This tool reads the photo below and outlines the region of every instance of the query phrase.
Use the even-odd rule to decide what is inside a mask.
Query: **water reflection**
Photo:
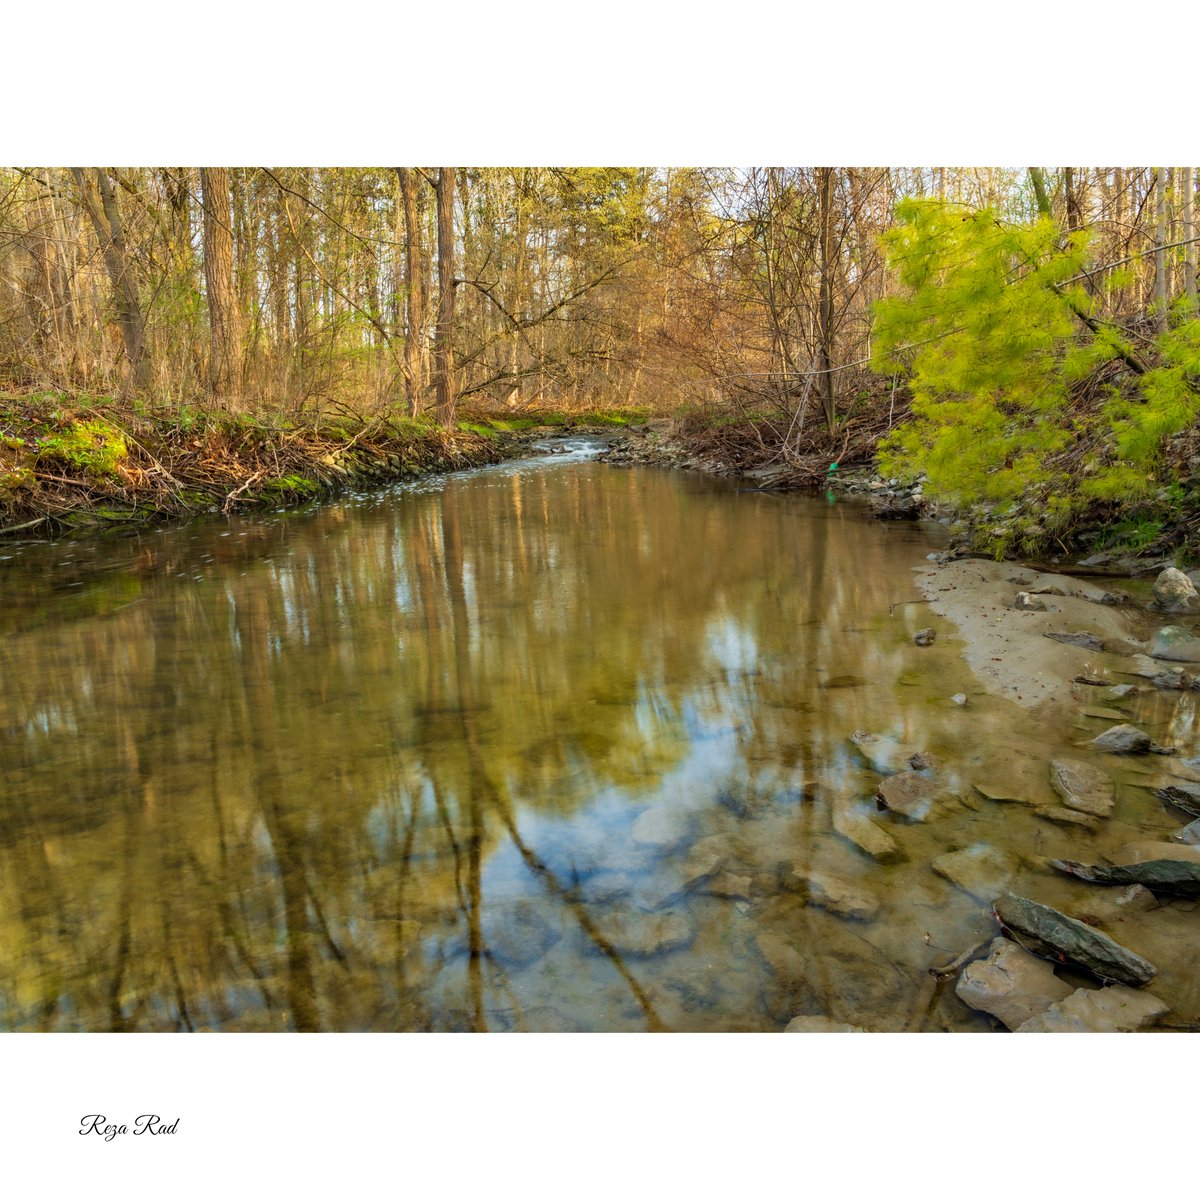
[[[961,742],[963,713],[941,699],[971,683],[952,655],[920,657],[897,601],[911,596],[925,534],[869,523],[844,506],[736,492],[708,479],[573,461],[504,467],[264,520],[215,524],[118,542],[26,548],[5,563],[0,821],[0,1026],[14,1030],[776,1029],[798,1008],[901,1028],[939,938],[952,950],[980,923],[980,904],[927,872],[928,856],[977,836],[991,816],[966,808],[936,827],[895,829],[910,862],[883,868],[831,831],[830,794],[874,783],[848,735],[863,727],[936,749]],[[879,918],[851,925],[788,890],[797,862],[869,883],[883,899]]]

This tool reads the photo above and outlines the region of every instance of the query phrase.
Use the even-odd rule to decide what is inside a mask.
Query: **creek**
[[[872,1028],[987,1029],[990,1022],[944,989],[931,998],[928,972],[995,930],[988,899],[930,869],[940,856],[977,847],[1007,885],[1055,904],[1084,886],[1046,872],[1044,858],[1086,854],[1176,827],[1136,789],[1137,764],[1118,770],[1118,807],[1100,835],[1039,820],[1029,804],[1049,802],[1046,759],[1105,727],[1077,709],[1037,714],[981,690],[948,623],[933,621],[915,581],[945,537],[937,524],[876,522],[857,501],[757,493],[699,474],[594,462],[599,444],[576,438],[546,455],[245,519],[225,518],[124,538],[0,547],[3,685],[0,707],[0,1027],[11,1030],[779,1030],[799,1013]],[[956,799],[919,821],[876,810],[874,789],[910,748],[935,757]],[[1149,694],[1128,710],[1162,741],[1165,724],[1191,738],[1192,698]],[[879,829],[895,851],[863,851],[865,825]],[[933,647],[914,646],[913,631],[932,622],[941,630]],[[1027,799],[1027,805],[984,799],[974,784]]]

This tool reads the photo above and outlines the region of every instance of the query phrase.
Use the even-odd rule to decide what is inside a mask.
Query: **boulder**
[[[1025,951],[1006,938],[998,937],[991,944],[987,958],[970,963],[961,972],[955,987],[956,996],[966,1005],[994,1016],[1012,1030],[1071,994],[1071,986],[1056,977],[1051,964]]]
[[[1157,896],[1167,896],[1190,899],[1200,897],[1200,863],[1163,858],[1134,864],[1113,866],[1089,865],[1069,860],[1050,860],[1050,865],[1055,869],[1088,882],[1109,886],[1140,884]]]
[[[1109,816],[1114,804],[1115,791],[1112,779],[1098,767],[1082,761],[1069,759],[1055,759],[1050,762],[1050,783],[1052,788],[1062,799],[1067,808],[1095,816]]]
[[[965,849],[941,855],[932,861],[932,870],[982,902],[990,902],[1005,890],[1015,876],[1019,865],[1014,857],[983,843],[979,843]]]
[[[1169,1007],[1157,997],[1143,991],[1138,991],[1118,984],[1100,989],[1080,988],[1016,1028],[1017,1033],[1045,1032],[1058,1033],[1099,1033],[1132,1032],[1151,1026],[1170,1011]]]
[[[1200,638],[1184,627],[1175,625],[1161,627],[1154,635],[1149,652],[1151,658],[1173,662],[1200,663]]]
[[[880,807],[898,813],[911,821],[924,822],[934,814],[938,797],[943,789],[931,780],[913,771],[905,771],[887,777],[880,783],[876,796]]]
[[[877,897],[851,880],[831,872],[796,864],[787,874],[785,882],[789,889],[798,892],[805,897],[810,905],[840,916],[869,922],[878,914],[879,904]]]
[[[1151,740],[1148,734],[1127,723],[1114,726],[1092,740],[1092,745],[1106,752],[1118,754],[1132,754],[1149,752],[1151,745]]]
[[[1102,980],[1138,986],[1148,983],[1158,971],[1153,965],[1096,930],[1045,905],[1010,893],[996,901],[992,909],[1005,931],[1010,932],[1029,950],[1056,960],[1073,964],[1095,975]]]
[[[635,821],[632,828],[632,839],[637,844],[654,848],[662,852],[672,851],[690,840],[694,819],[691,813],[666,804],[659,804],[646,809]]]
[[[1200,608],[1200,594],[1191,580],[1181,571],[1173,567],[1168,567],[1159,574],[1153,586],[1153,594],[1156,605],[1162,610],[1168,612],[1193,612]]]
[[[1014,609],[1026,611],[1048,611],[1045,601],[1026,591],[1017,592],[1013,605]]]

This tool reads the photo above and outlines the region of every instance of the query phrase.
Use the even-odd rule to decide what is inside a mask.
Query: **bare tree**
[[[422,245],[422,229],[418,214],[416,182],[412,168],[398,167],[397,172],[403,218],[405,253],[406,327],[404,355],[405,392],[409,416],[418,416],[424,389],[424,337],[428,304],[425,261]]]
[[[456,408],[453,350],[454,314],[454,227],[453,222],[455,170],[443,166],[438,173],[436,192],[439,302],[435,341],[436,408],[438,419],[447,430],[454,426]]]
[[[145,327],[136,281],[130,266],[119,207],[112,184],[105,169],[99,167],[94,171],[101,204],[97,204],[95,195],[82,168],[71,168],[72,174],[79,190],[81,199],[97,236],[114,293],[125,353],[130,369],[130,385],[139,388],[147,386],[150,376],[150,364],[145,341]]]
[[[230,221],[231,206],[228,172],[226,168],[203,168],[200,173],[204,219],[204,268],[210,321],[211,345],[209,364],[209,384],[214,395],[221,399],[237,400],[241,384],[241,345],[233,267],[233,239]]]

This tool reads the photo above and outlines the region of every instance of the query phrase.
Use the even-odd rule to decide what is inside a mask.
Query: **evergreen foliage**
[[[1089,265],[1086,233],[1065,234],[1049,216],[1028,224],[1005,223],[991,210],[970,210],[936,201],[912,200],[901,203],[885,244],[902,293],[878,303],[874,363],[881,372],[907,374],[913,401],[913,420],[895,431],[881,449],[883,472],[910,478],[925,473],[927,494],[973,510],[986,521],[976,540],[999,556],[1016,548],[1033,551],[1055,536],[1062,538],[1096,502],[1148,498],[1161,484],[1161,457],[1165,442],[1194,423],[1200,408],[1200,323],[1179,309],[1174,327],[1136,350],[1125,331],[1099,317],[1096,297],[1083,286]],[[1117,381],[1099,384],[1100,372],[1114,362],[1123,369],[1105,372]],[[1142,370],[1138,354],[1154,366]]]

